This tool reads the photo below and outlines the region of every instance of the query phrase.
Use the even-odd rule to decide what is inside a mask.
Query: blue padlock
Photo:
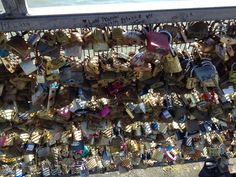
[[[158,130],[159,126],[158,123],[154,122],[156,123],[151,123],[151,128],[154,130]]]
[[[9,55],[9,51],[5,49],[0,49],[0,57],[7,57]]]

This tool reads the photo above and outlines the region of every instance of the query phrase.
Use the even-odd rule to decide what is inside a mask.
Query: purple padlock
[[[101,116],[104,118],[107,117],[110,112],[110,108],[108,106],[104,106],[101,112]]]

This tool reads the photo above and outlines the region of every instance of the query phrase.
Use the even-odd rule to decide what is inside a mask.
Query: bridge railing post
[[[27,3],[26,0],[1,0],[5,11],[5,15],[9,17],[13,17],[26,16],[28,13]]]

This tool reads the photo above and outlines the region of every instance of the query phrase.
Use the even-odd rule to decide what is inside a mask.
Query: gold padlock
[[[6,68],[10,73],[14,73],[16,70],[16,64],[11,63],[9,59],[10,58],[1,58],[2,62]]]
[[[188,77],[187,80],[186,87],[187,89],[191,89],[196,88],[198,80],[194,77]]]
[[[55,32],[56,41],[62,45],[62,46],[67,45],[70,41],[70,40],[67,34],[62,30],[59,30]]]
[[[130,140],[128,143],[128,148],[129,148],[131,152],[139,152],[140,148],[138,142],[135,140]]]
[[[164,57],[164,63],[163,61],[164,67],[165,72],[173,74],[174,73],[178,73],[182,71],[182,69],[179,59],[177,55],[173,56],[171,56],[173,55],[169,53],[169,54]]]

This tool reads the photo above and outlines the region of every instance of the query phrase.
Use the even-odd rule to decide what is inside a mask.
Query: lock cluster
[[[205,160],[211,158],[217,159],[223,157],[232,158],[236,156],[236,94],[235,90],[236,78],[236,24],[232,21],[222,21],[204,22],[200,21],[185,23],[145,25],[141,26],[111,27],[80,29],[64,29],[41,31],[28,31],[5,33],[0,33],[0,175],[7,176],[28,176],[41,174],[42,176],[76,174],[87,176],[92,173],[98,173],[123,169],[128,171],[134,168],[145,168],[155,166]],[[221,173],[225,173],[224,168],[219,168]]]

